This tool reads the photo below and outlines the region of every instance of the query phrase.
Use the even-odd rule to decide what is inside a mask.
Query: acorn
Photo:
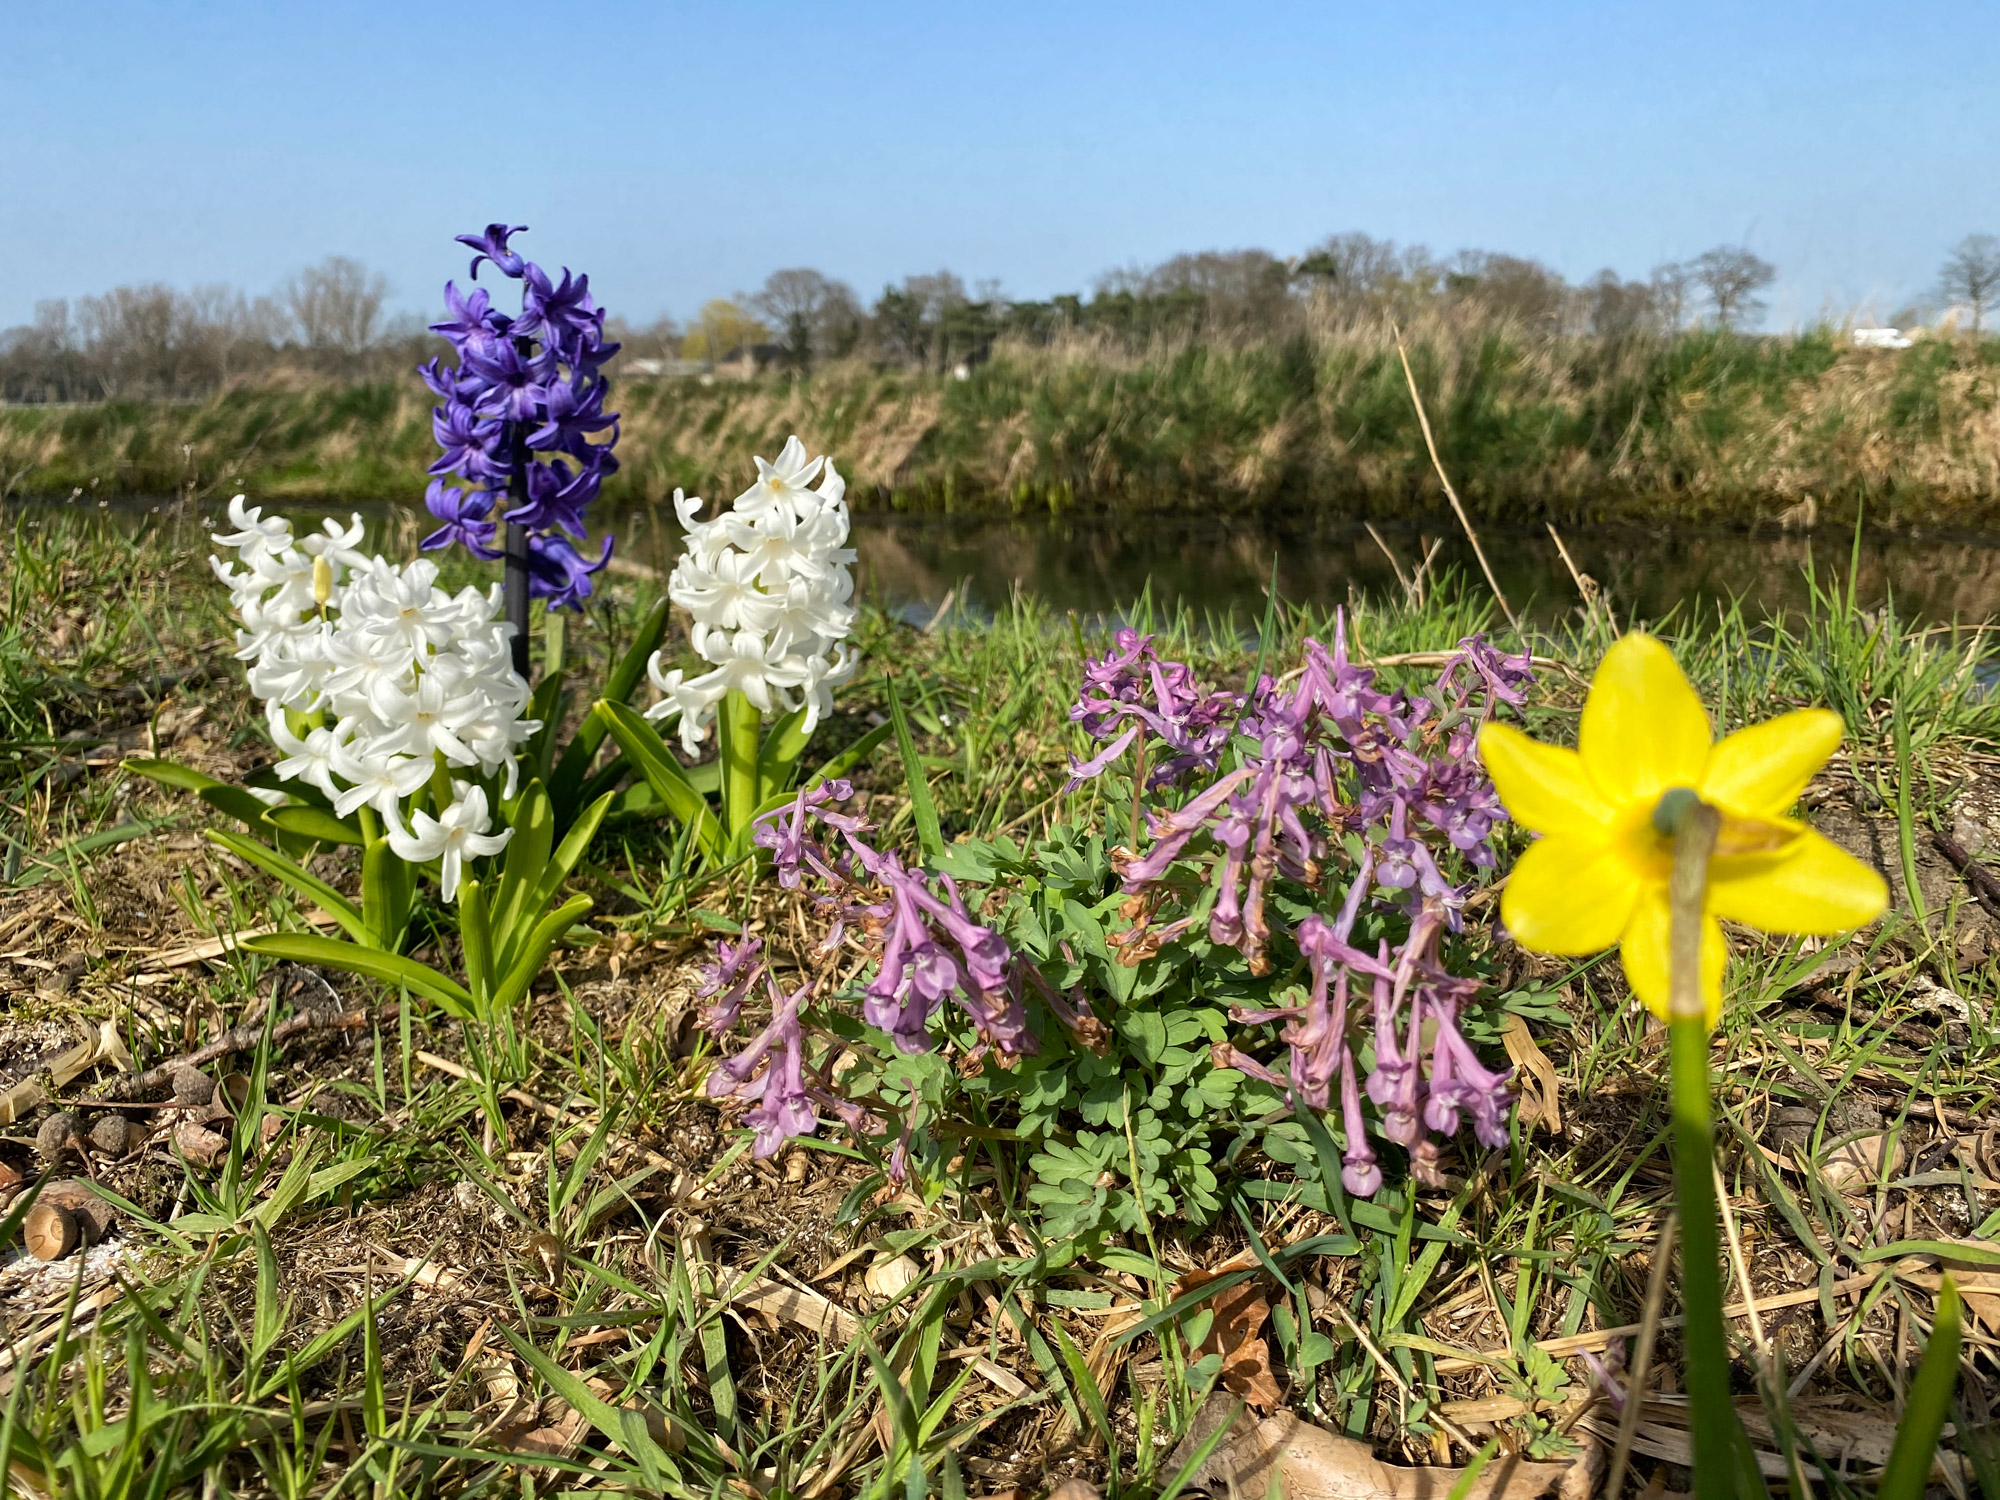
[[[83,1132],[82,1122],[75,1114],[68,1111],[57,1111],[49,1116],[38,1129],[36,1139],[37,1150],[45,1160],[54,1163],[74,1147],[73,1143]]]
[[[193,1066],[184,1066],[175,1070],[171,1076],[172,1089],[175,1102],[183,1107],[200,1107],[208,1105],[214,1096],[216,1086],[214,1080]]]
[[[128,1155],[145,1139],[144,1129],[121,1115],[112,1113],[101,1116],[92,1126],[89,1137],[91,1144],[100,1154],[114,1158],[122,1158]]]

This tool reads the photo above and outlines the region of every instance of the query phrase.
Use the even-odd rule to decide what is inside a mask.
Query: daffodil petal
[[[1709,760],[1711,728],[1700,700],[1666,647],[1650,635],[1631,632],[1614,644],[1598,666],[1581,718],[1578,747],[1582,762],[1604,799],[1613,805],[1653,799],[1671,787],[1698,787]]]
[[[1709,907],[1716,916],[1777,933],[1830,934],[1854,930],[1877,918],[1886,908],[1889,893],[1881,875],[1816,832],[1804,828],[1779,854],[1715,860],[1710,867]]]
[[[1621,962],[1631,989],[1650,1010],[1663,1019],[1671,1019],[1670,911],[1664,886],[1643,890],[1620,941]],[[1711,915],[1703,918],[1701,965],[1707,1024],[1712,1028],[1720,1018],[1728,945],[1719,925]]]
[[[1515,864],[1502,894],[1502,920],[1514,940],[1531,950],[1560,955],[1582,955],[1600,951],[1616,943],[1629,920],[1640,891],[1639,877],[1610,845],[1578,836],[1554,835],[1532,844]]]
[[[1839,715],[1827,709],[1802,709],[1735,731],[1714,746],[1698,789],[1707,801],[1749,816],[1779,816],[1794,806],[1810,779],[1837,748],[1845,727]]]
[[[1576,751],[1539,742],[1511,726],[1490,722],[1481,729],[1478,742],[1480,754],[1502,802],[1514,820],[1534,832],[1552,834],[1593,830],[1608,822],[1613,811],[1595,787]]]

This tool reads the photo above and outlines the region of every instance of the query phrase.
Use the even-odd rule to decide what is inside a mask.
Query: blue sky
[[[150,279],[270,289],[297,267],[337,251],[386,272],[398,308],[427,309],[464,263],[450,235],[499,217],[533,226],[522,247],[540,261],[588,270],[604,304],[635,319],[689,311],[786,265],[814,265],[872,297],[902,274],[946,267],[1027,298],[1087,287],[1099,272],[1188,250],[1261,246],[1286,255],[1349,228],[1448,251],[1470,246],[1535,256],[1576,278],[1608,265],[1626,274],[1738,240],[1779,266],[1772,326],[1873,305],[1882,315],[1928,287],[1948,246],[1969,231],[2000,231],[1999,5],[1987,4],[1409,4],[1053,5],[221,3],[42,5],[10,0],[0,34],[0,326],[26,320],[35,300]]]

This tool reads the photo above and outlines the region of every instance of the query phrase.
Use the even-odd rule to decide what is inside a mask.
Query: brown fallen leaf
[[[1503,1028],[1503,1041],[1510,1058],[1525,1077],[1533,1081],[1533,1091],[1523,1090],[1520,1100],[1520,1115],[1524,1131],[1538,1123],[1551,1133],[1560,1134],[1562,1129],[1560,1109],[1560,1082],[1552,1062],[1540,1049],[1523,1017],[1509,1012]]]
[[[1336,1435],[1282,1410],[1257,1422],[1239,1413],[1228,1437],[1193,1474],[1189,1485],[1216,1495],[1281,1495],[1286,1500],[1446,1500],[1465,1475],[1457,1466],[1407,1467],[1380,1462],[1368,1444]],[[1533,1462],[1501,1455],[1488,1462],[1465,1491],[1465,1500],[1531,1500],[1565,1490],[1564,1500],[1579,1493],[1577,1484],[1589,1485],[1589,1475],[1572,1475],[1591,1458],[1588,1452],[1577,1462]],[[1228,1415],[1228,1397],[1213,1394],[1169,1464],[1182,1464]]]
[[[1821,1172],[1827,1182],[1843,1194],[1860,1195],[1871,1193],[1885,1174],[1893,1175],[1902,1164],[1904,1153],[1899,1133],[1875,1132],[1840,1141],[1828,1148],[1821,1161]]]
[[[1270,1314],[1261,1275],[1219,1292],[1207,1302],[1214,1319],[1198,1350],[1200,1354],[1221,1354],[1220,1382],[1223,1390],[1259,1409],[1268,1410],[1281,1404],[1282,1394],[1272,1373],[1268,1343],[1260,1334]],[[1247,1250],[1212,1269],[1189,1271],[1172,1290],[1176,1299],[1230,1272],[1258,1268],[1259,1262]]]
[[[184,1120],[174,1127],[173,1138],[175,1144],[185,1157],[201,1165],[212,1165],[229,1151],[229,1141],[225,1136],[192,1121]]]

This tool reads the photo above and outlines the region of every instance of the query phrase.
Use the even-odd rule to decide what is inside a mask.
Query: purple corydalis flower
[[[859,819],[832,811],[831,804],[852,794],[847,783],[803,789],[790,805],[759,818],[752,840],[772,853],[781,885],[794,889],[808,868],[832,889],[820,900],[836,910],[833,943],[852,920],[882,944],[876,974],[864,991],[863,1018],[888,1034],[897,1050],[913,1054],[933,1048],[928,1021],[946,1001],[954,1002],[974,1025],[981,1051],[990,1049],[1009,1061],[1035,1050],[1014,973],[1016,959],[1007,940],[972,916],[952,879],[906,868],[894,853],[877,849],[861,836],[870,830]],[[817,839],[814,823],[836,832],[845,851],[836,857]]]
[[[752,937],[733,944],[725,940],[718,943],[716,964],[703,970],[703,981],[696,998],[712,1000],[702,1017],[702,1025],[713,1035],[720,1035],[734,1026],[740,1017],[743,1001],[762,969],[762,939]]]
[[[1373,1193],[1382,1183],[1363,1111],[1364,1097],[1380,1110],[1380,1134],[1406,1147],[1419,1180],[1441,1179],[1439,1136],[1454,1134],[1467,1117],[1483,1145],[1504,1140],[1511,1076],[1485,1068],[1459,1028],[1458,1017],[1477,986],[1446,971],[1438,943],[1461,926],[1470,883],[1453,883],[1448,863],[1493,868],[1492,832],[1504,815],[1474,748],[1477,729],[1498,702],[1523,702],[1530,661],[1502,655],[1478,636],[1462,639],[1429,696],[1386,690],[1348,654],[1344,617],[1337,616],[1329,647],[1308,639],[1302,669],[1279,680],[1264,677],[1246,697],[1205,693],[1181,664],[1157,661],[1149,639],[1124,631],[1111,652],[1086,663],[1084,688],[1071,716],[1101,747],[1089,760],[1071,759],[1073,779],[1096,775],[1143,736],[1169,756],[1186,754],[1185,719],[1172,723],[1157,705],[1228,704],[1223,742],[1234,739],[1237,765],[1180,806],[1148,810],[1149,849],[1113,851],[1134,926],[1108,938],[1127,964],[1144,961],[1185,928],[1188,919],[1151,927],[1159,903],[1188,897],[1191,873],[1201,872],[1215,890],[1208,918],[1211,941],[1238,948],[1253,975],[1270,971],[1272,946],[1288,935],[1272,927],[1268,898],[1274,879],[1316,889],[1323,865],[1348,841],[1360,862],[1338,918],[1307,917],[1290,936],[1311,973],[1304,1004],[1232,1013],[1240,1025],[1279,1025],[1288,1054],[1282,1073],[1233,1042],[1216,1046],[1215,1061],[1282,1090],[1295,1108],[1340,1109],[1345,1140],[1342,1177],[1350,1192]],[[1364,909],[1410,924],[1404,940],[1357,943],[1353,931]],[[1363,1085],[1360,1037],[1372,1029],[1372,1059]]]

